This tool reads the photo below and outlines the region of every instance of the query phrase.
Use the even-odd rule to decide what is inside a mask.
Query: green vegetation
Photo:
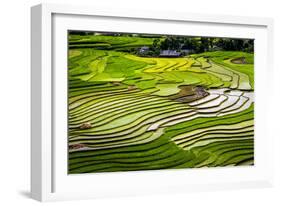
[[[249,78],[250,82],[252,88],[254,88],[254,72],[253,68],[254,60],[254,56],[252,53],[240,52],[234,51],[236,52],[228,51],[217,51],[215,52],[206,52],[202,54],[194,55],[195,56],[199,58],[200,58],[204,57],[209,59],[213,62],[226,68],[231,69],[237,72],[239,72],[241,79],[241,74],[245,76],[246,73],[247,77],[244,78]],[[232,61],[238,59],[243,59],[244,61],[245,62],[237,63],[233,63]],[[244,80],[247,81],[249,80]]]
[[[69,105],[68,118],[69,136],[69,174],[82,173],[145,170],[173,168],[191,168],[254,164],[254,53],[248,53],[253,47],[253,40],[236,40],[215,38],[179,37],[156,35],[109,34],[88,32],[72,31],[69,35],[68,77]],[[183,53],[179,56],[174,55],[161,57],[162,49],[170,49],[179,50],[183,48],[188,49],[193,48],[195,52]],[[220,51],[211,50],[220,45]],[[141,50],[147,50],[143,54]]]
[[[85,36],[77,35],[70,35],[69,38],[69,48],[73,49],[76,48],[93,48],[107,50],[121,50],[128,51],[131,49],[140,47],[145,45],[149,46],[153,44],[154,38],[131,37],[129,36],[115,36],[113,39],[112,36],[94,35],[83,35]]]

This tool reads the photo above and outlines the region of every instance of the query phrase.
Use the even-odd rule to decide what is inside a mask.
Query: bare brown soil
[[[84,124],[80,125],[80,129],[88,129],[92,127],[91,123],[82,123]]]
[[[169,96],[168,98],[175,101],[187,103],[190,102],[200,99],[208,95],[209,93],[205,91],[205,89],[204,88],[200,86],[195,86],[183,85],[178,87],[181,89],[179,93],[174,95]]]
[[[237,64],[247,64],[245,57],[239,57],[241,58],[236,58],[231,60],[232,63]]]
[[[83,144],[76,144],[72,145],[69,145],[69,149],[71,150],[78,149],[85,147],[85,145]]]

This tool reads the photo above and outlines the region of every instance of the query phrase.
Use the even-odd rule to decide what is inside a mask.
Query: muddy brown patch
[[[84,148],[86,146],[83,144],[72,144],[74,145],[69,145],[69,149],[71,150]]]
[[[90,129],[92,126],[90,122],[85,123],[81,124],[79,128],[82,129]]]
[[[237,58],[233,59],[232,58],[231,63],[238,64],[247,64],[246,59],[245,57],[241,57]]]
[[[181,85],[183,86],[179,86],[180,92],[174,95],[169,96],[168,98],[172,100],[174,100],[178,102],[182,102],[187,103],[200,99],[207,96],[209,93],[205,91],[204,87],[199,86]]]

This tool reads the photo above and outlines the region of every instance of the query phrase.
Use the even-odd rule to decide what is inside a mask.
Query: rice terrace
[[[74,31],[69,31],[68,36],[68,149],[69,154],[68,167],[69,174],[104,172],[149,170],[160,169],[193,168],[254,165],[254,39],[244,39],[139,34]]]

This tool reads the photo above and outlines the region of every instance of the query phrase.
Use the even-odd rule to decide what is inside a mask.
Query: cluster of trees
[[[223,38],[219,38],[216,43],[216,45],[224,50],[229,51],[238,51],[253,52],[254,50],[254,40],[252,39],[237,39]]]
[[[254,41],[251,39],[240,39],[222,38],[200,37],[190,37],[172,36],[168,36],[162,41],[157,41],[152,45],[153,50],[161,49],[162,50],[175,50],[179,51],[184,50],[192,50],[194,54],[195,53],[201,53],[207,51],[221,50],[230,51],[238,51],[253,52],[254,48]]]
[[[101,33],[86,31],[77,31],[69,31],[69,34],[84,35],[100,35],[121,36],[125,36],[132,37],[137,36],[145,38],[155,38],[152,45],[149,46],[149,50],[144,53],[140,53],[138,48],[133,48],[129,50],[129,52],[147,56],[159,56],[162,50],[172,50],[184,53],[184,51],[188,51],[188,53],[200,53],[208,51],[224,50],[225,51],[241,51],[250,52],[250,53],[254,51],[254,39],[241,39],[225,38],[203,37],[197,37],[175,36],[163,36],[157,35],[137,34],[115,33]]]

